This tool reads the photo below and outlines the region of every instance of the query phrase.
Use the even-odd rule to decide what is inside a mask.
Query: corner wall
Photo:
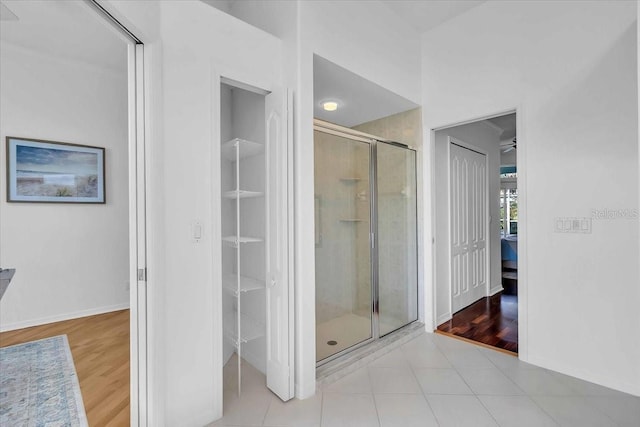
[[[640,301],[639,240],[639,218],[633,215],[602,219],[594,218],[599,210],[638,209],[638,97],[636,2],[487,2],[423,35],[422,72],[425,128],[429,130],[518,108],[519,220],[519,258],[526,266],[519,270],[521,360],[640,396],[640,340],[636,328]],[[557,217],[581,217],[593,219],[591,234],[554,233]],[[428,131],[429,146],[435,143]],[[427,160],[433,161],[432,150]]]
[[[0,204],[0,248],[2,268],[15,267],[17,272],[0,304],[0,330],[10,330],[121,309],[129,308],[128,161],[128,119],[126,59],[126,43],[122,43],[122,71],[109,70],[77,61],[63,59],[2,42],[0,81],[0,115],[2,146],[0,153],[0,176],[2,192]],[[106,204],[10,203],[6,202],[6,135],[105,147]]]

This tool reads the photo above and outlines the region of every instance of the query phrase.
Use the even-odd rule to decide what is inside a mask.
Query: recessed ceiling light
[[[337,110],[338,106],[338,103],[334,101],[325,101],[327,102],[323,102],[322,106],[325,111],[333,111]]]

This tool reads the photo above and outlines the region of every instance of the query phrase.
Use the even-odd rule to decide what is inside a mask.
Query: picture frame
[[[7,162],[7,201],[27,203],[81,203],[102,204],[106,203],[105,192],[105,149],[100,147],[36,139],[6,136]]]

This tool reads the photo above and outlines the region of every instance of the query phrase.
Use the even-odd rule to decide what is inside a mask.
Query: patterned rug
[[[74,364],[66,335],[54,337],[12,346],[0,348],[0,426],[41,427],[83,427],[88,425]]]

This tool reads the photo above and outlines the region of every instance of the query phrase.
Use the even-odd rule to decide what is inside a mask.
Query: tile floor
[[[640,427],[640,398],[520,362],[517,358],[448,337],[431,334],[424,334],[324,388],[312,398],[284,403],[266,389],[264,376],[248,364],[244,365],[242,397],[236,395],[237,383],[232,363],[225,375],[224,417],[209,426],[333,427],[338,426],[353,427],[472,426],[533,427],[556,426],[598,427],[611,426]]]

